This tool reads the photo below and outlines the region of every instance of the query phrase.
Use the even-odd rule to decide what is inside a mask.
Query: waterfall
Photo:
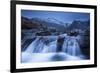
[[[57,39],[53,40],[55,41],[49,42],[47,45],[44,41],[47,39],[45,38],[40,39],[38,36],[27,48],[26,50],[27,52],[36,53],[50,53],[58,51],[57,50]],[[60,52],[64,52],[71,55],[75,56],[81,54],[81,53],[78,41],[77,41],[76,37],[70,37],[66,36],[65,40],[64,38],[63,48],[62,46],[62,51]],[[50,38],[49,39],[50,41]]]
[[[57,44],[57,40],[56,40],[52,42],[47,45],[45,45],[42,52],[45,53],[51,53],[56,52],[57,48],[56,42]]]
[[[35,53],[47,53],[56,52],[57,47],[56,49],[57,44],[56,46],[57,40],[56,39],[53,41],[47,44],[47,43],[44,42],[48,39],[46,38],[37,37],[35,40],[36,41],[34,41],[27,47],[26,52]],[[50,39],[49,38],[49,40],[50,40]],[[49,42],[49,41],[48,40],[48,42]]]
[[[30,56],[29,59],[30,57],[30,61],[39,61],[37,60],[41,61],[40,60],[42,61],[53,60],[51,61],[56,60],[69,60],[84,59],[79,56],[83,56],[81,52],[80,47],[78,42],[77,37],[72,36],[62,35],[64,38],[63,38],[64,40],[61,48],[59,52],[58,50],[57,52],[58,48],[57,46],[60,44],[57,44],[58,42],[59,37],[53,37],[55,36],[50,37],[52,36],[44,37],[40,36],[42,37],[38,37],[34,40],[33,41],[30,45],[26,48],[25,53],[22,53],[22,62],[26,62],[27,60],[26,55],[27,57]]]
[[[77,41],[76,37],[66,37],[64,41],[63,48],[62,48],[64,53],[65,51],[68,55],[69,54],[73,56],[76,56],[82,54],[79,46],[78,39]]]
[[[33,53],[33,52],[38,44],[39,38],[37,38],[27,47],[26,52]]]
[[[68,43],[68,53],[74,56],[78,55],[82,54],[81,53],[80,49],[79,44],[76,38],[71,39]]]

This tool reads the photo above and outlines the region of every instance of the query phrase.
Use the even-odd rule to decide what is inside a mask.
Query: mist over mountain
[[[51,28],[55,28],[55,29],[60,31],[64,31],[66,28],[64,23],[61,24],[61,22],[57,20],[55,20],[51,18],[49,18],[45,20],[39,18],[35,18],[29,19],[25,17],[22,17],[22,22],[21,20],[22,24],[22,29],[29,29],[27,28],[32,29],[42,29],[44,27]],[[54,23],[54,21],[55,21],[55,22]]]
[[[38,33],[40,34],[38,35],[43,35],[41,34],[45,35],[49,35],[54,34],[52,35],[57,35],[65,33],[69,34],[68,33],[70,34],[72,32],[77,32],[77,31],[81,33],[86,32],[84,31],[89,31],[90,29],[90,21],[88,20],[85,21],[77,20],[72,21],[72,23],[66,23],[68,22],[64,23],[56,19],[52,18],[43,19],[39,18],[32,18],[30,19],[26,17],[21,17],[21,27],[23,31],[24,32],[28,32],[29,33],[28,29],[32,30],[31,34],[33,32],[35,33],[33,34]]]

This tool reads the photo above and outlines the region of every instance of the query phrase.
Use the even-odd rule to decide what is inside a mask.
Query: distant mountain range
[[[79,29],[83,30],[88,28],[90,25],[90,21],[89,20],[85,21],[75,20],[70,24],[69,25],[66,21],[66,24],[60,21],[53,18],[49,18],[44,20],[40,18],[34,18],[30,19],[26,17],[21,17],[22,30],[23,29],[35,29],[39,30],[45,28],[46,29],[50,29],[51,28],[55,29],[59,31],[64,31],[68,30]]]
[[[44,27],[42,26],[49,28],[55,28],[57,30],[64,31],[66,28],[64,23],[61,24],[61,22],[57,20],[55,20],[51,18],[49,18],[45,20],[39,18],[35,18],[29,19],[25,17],[21,17],[22,29],[40,29]],[[55,22],[54,23],[54,21],[55,21]]]

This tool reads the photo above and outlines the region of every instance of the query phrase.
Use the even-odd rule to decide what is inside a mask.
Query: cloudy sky
[[[64,23],[70,23],[75,20],[80,20],[84,21],[85,20],[89,20],[90,18],[90,14],[88,13],[80,13],[76,12],[78,13],[74,12],[63,12],[49,11],[43,11],[29,10],[21,10],[21,16],[23,16],[29,18],[39,18],[43,19],[52,18],[56,19]]]

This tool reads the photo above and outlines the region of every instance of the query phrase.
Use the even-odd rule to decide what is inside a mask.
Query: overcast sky
[[[70,23],[75,20],[80,20],[84,21],[85,20],[89,20],[90,18],[90,14],[88,13],[81,13],[83,12],[80,13],[76,12],[78,13],[74,12],[63,12],[49,11],[43,11],[29,10],[21,10],[21,16],[23,16],[29,18],[39,18],[43,19],[52,18],[56,19],[64,23]]]

